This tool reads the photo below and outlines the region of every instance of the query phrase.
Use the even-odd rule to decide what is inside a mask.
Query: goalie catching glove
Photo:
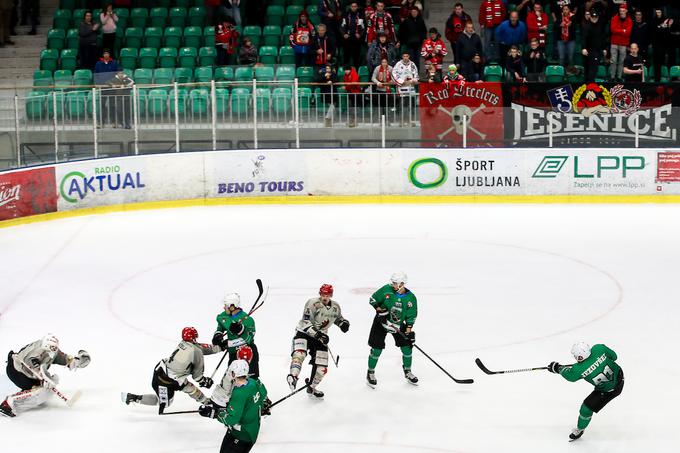
[[[88,352],[84,350],[80,350],[76,356],[69,358],[67,362],[67,366],[70,370],[74,370],[78,368],[84,368],[88,366],[91,362],[91,358]]]

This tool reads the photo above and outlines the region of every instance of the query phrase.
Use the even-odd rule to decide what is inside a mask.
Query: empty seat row
[[[202,6],[188,8],[180,7],[167,8],[163,7],[145,8],[119,9],[113,10],[118,18],[117,28],[138,27],[142,28],[148,26],[157,27],[174,26],[178,27],[191,26],[201,26],[205,25],[206,9]],[[65,30],[71,28],[78,28],[84,17],[86,9],[77,9],[72,11],[67,9],[57,9],[54,14],[53,28]],[[93,22],[99,22],[101,10],[93,10]]]

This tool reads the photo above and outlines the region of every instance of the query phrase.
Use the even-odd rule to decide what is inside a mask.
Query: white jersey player
[[[350,325],[349,321],[343,318],[339,304],[331,299],[333,294],[333,286],[324,283],[319,290],[319,297],[309,299],[305,305],[302,318],[297,325],[292,347],[290,371],[287,377],[287,381],[291,390],[295,389],[301,371],[301,367],[309,351],[312,368],[311,377],[309,381],[310,385],[307,389],[307,393],[318,398],[323,398],[324,393],[316,389],[328,370],[328,330],[331,325],[337,325],[342,332],[347,332]]]
[[[198,331],[192,327],[187,327],[182,330],[182,341],[168,358],[161,360],[155,368],[152,383],[155,394],[138,395],[129,393],[122,393],[122,399],[125,404],[136,403],[153,406],[159,405],[159,415],[172,403],[175,391],[181,390],[199,403],[205,402],[207,398],[199,388],[189,381],[189,376],[201,387],[210,388],[213,384],[212,379],[203,375],[204,369],[204,355],[209,355],[223,351],[219,346],[197,343]]]
[[[21,412],[38,406],[46,402],[52,393],[52,389],[59,383],[58,375],[48,372],[52,364],[65,366],[72,370],[86,367],[91,361],[90,356],[86,351],[80,350],[76,356],[67,355],[59,349],[59,341],[54,335],[49,334],[41,339],[27,345],[18,352],[10,351],[8,355],[7,368],[7,375],[10,379],[21,391],[7,397],[0,405],[0,413],[11,418]]]

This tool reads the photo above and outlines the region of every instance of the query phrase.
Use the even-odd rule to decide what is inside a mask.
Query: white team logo
[[[438,139],[441,140],[453,131],[462,136],[464,128],[466,127],[470,130],[478,135],[482,140],[486,140],[486,134],[482,133],[471,125],[471,121],[473,116],[486,107],[484,104],[479,104],[481,105],[474,110],[465,105],[459,105],[450,110],[450,111],[441,105],[438,106],[438,110],[443,112],[450,116],[452,124],[447,130],[437,135]]]

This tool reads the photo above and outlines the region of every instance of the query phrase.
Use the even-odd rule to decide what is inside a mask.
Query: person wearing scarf
[[[564,5],[562,8],[562,14],[557,22],[555,21],[557,46],[560,64],[565,67],[573,67],[574,60],[575,38],[575,30],[576,22],[574,19],[574,15],[568,6]]]

